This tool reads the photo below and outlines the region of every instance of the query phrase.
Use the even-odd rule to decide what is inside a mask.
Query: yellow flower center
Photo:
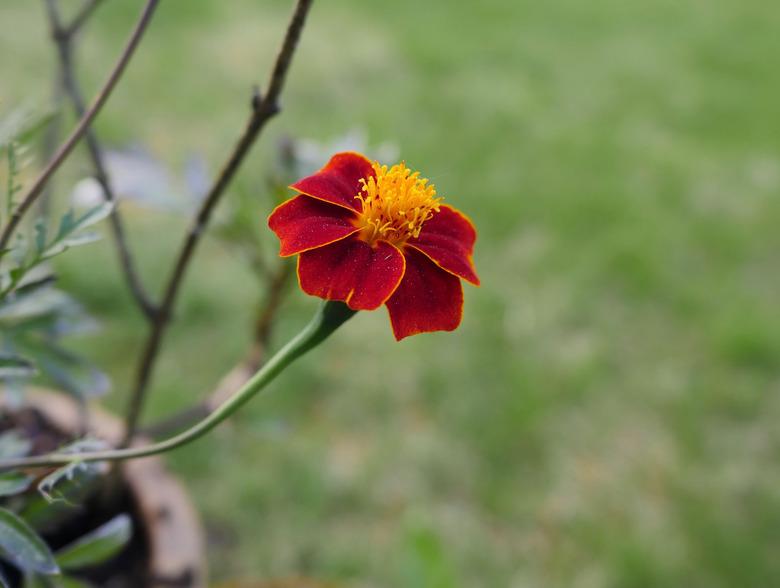
[[[436,198],[436,191],[433,184],[429,184],[427,179],[419,177],[419,172],[413,172],[402,163],[389,167],[373,162],[375,176],[360,180],[362,185],[360,193],[354,197],[362,202],[362,211],[356,223],[362,228],[361,237],[370,244],[381,238],[397,245],[403,243],[410,238],[419,236],[423,224],[439,211],[441,197]]]

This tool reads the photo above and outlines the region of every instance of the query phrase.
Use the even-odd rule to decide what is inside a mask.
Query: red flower
[[[442,204],[433,186],[402,163],[388,168],[352,152],[338,153],[318,172],[291,185],[300,194],[281,204],[269,215],[268,224],[281,241],[280,256],[299,255],[297,269],[300,286],[306,293],[326,299],[343,301],[353,310],[373,310],[386,303],[396,340],[421,332],[455,329],[461,321],[463,301],[461,279],[480,285],[471,260],[476,233],[470,220],[453,208]]]

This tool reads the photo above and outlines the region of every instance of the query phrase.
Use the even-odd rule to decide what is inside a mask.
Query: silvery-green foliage
[[[28,379],[40,375],[60,389],[81,398],[103,393],[109,388],[106,376],[85,360],[68,351],[62,344],[63,337],[94,327],[95,323],[75,301],[54,286],[55,279],[49,265],[50,260],[75,247],[95,241],[100,236],[94,230],[95,226],[110,214],[113,204],[102,203],[78,213],[70,209],[52,223],[41,217],[29,227],[21,227],[11,240],[8,248],[0,252],[0,381],[10,391],[19,392]],[[0,159],[6,163],[4,201],[0,207],[0,229],[5,224],[17,206],[20,194],[24,192],[23,171],[31,163],[25,143],[45,122],[47,117],[34,117],[18,109],[0,120]]]
[[[81,569],[100,564],[117,555],[129,542],[133,529],[131,516],[123,513],[94,529],[86,531],[82,536],[53,553],[40,535],[64,514],[71,514],[73,503],[85,499],[85,494],[94,490],[96,480],[105,473],[105,463],[82,464],[74,463],[56,470],[32,487],[33,477],[20,472],[0,473],[0,560],[6,565],[16,567],[25,579],[25,586],[70,586],[85,585],[76,577]],[[0,435],[0,458],[23,457],[31,450],[31,443],[17,432],[12,430]],[[105,447],[105,443],[91,439],[84,439],[64,447],[62,451],[76,453]],[[0,587],[10,585],[0,568]]]

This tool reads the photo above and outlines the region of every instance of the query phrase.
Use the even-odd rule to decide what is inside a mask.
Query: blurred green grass
[[[780,583],[780,396],[780,271],[780,69],[780,6],[759,0],[694,2],[595,0],[366,3],[336,0],[316,3],[282,101],[284,110],[245,165],[238,184],[260,195],[275,139],[284,134],[326,139],[358,125],[375,141],[395,140],[408,163],[430,177],[448,201],[470,214],[480,231],[475,258],[484,286],[467,289],[465,321],[458,332],[393,341],[383,312],[363,313],[209,440],[170,455],[169,463],[187,481],[210,530],[213,577],[311,575],[362,587],[764,587]],[[265,78],[289,10],[287,2],[165,2],[126,78],[96,126],[114,145],[139,141],[174,166],[196,149],[216,168],[246,115],[250,85]],[[257,291],[242,261],[217,241],[207,240],[192,271],[154,383],[148,416],[168,414],[202,396],[242,354]],[[104,332],[77,342],[116,378],[110,405],[121,408],[143,332],[105,244],[75,251],[59,265],[64,281],[104,322]],[[48,96],[53,57],[38,4],[0,0],[1,108]],[[84,86],[97,88],[140,4],[109,1],[89,26],[80,53]],[[158,286],[185,224],[177,216],[128,209],[133,245],[141,252],[144,274]],[[316,302],[296,292],[285,306],[277,343],[304,322]],[[86,167],[82,161],[60,175],[60,188]]]

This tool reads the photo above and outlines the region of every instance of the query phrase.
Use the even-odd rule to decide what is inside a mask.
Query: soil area
[[[147,576],[148,548],[143,530],[144,525],[124,483],[114,484],[115,490],[107,491],[109,477],[102,477],[96,485],[88,487],[85,495],[74,502],[59,500],[53,504],[45,506],[46,510],[34,522],[34,526],[54,552],[74,541],[120,514],[127,513],[132,517],[134,532],[131,541],[118,555],[98,566],[68,573],[98,588],[142,588],[150,584]],[[53,428],[37,410],[27,408],[14,413],[0,412],[0,434],[13,430],[32,443],[31,455],[49,452],[75,440],[72,436]],[[24,495],[11,497],[2,505],[19,511],[26,501],[40,500],[36,482]],[[4,564],[0,564],[15,587],[21,585],[20,573]],[[37,470],[33,472],[42,478],[54,470]]]

